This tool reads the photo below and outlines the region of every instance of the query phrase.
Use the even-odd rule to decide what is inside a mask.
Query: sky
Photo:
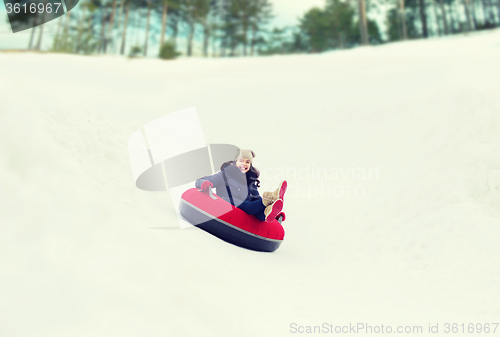
[[[275,19],[275,25],[280,26],[278,27],[289,25],[296,25],[298,21],[297,18],[301,16],[308,10],[313,7],[323,7],[325,0],[270,0],[273,4],[273,9],[277,16]]]
[[[270,25],[280,27],[297,25],[298,21],[298,17],[302,16],[308,9],[315,7],[322,7],[326,0],[271,0],[273,7],[273,12],[275,15],[274,21]],[[6,21],[6,10],[4,6],[0,6],[0,49],[25,49],[29,42],[31,30],[26,31],[13,34],[11,31],[9,26]],[[50,48],[52,39],[49,35],[54,35],[57,27],[57,20],[45,24],[44,29],[45,39],[41,42],[44,49]]]

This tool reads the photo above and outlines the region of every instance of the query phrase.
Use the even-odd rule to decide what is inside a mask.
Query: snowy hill
[[[427,41],[415,41],[322,54],[232,59],[130,60],[119,58],[45,54],[0,54],[0,224],[0,337],[33,336],[295,336],[293,328],[330,324],[338,326],[361,323],[376,326],[422,326],[425,334],[429,325],[438,324],[442,333],[446,323],[498,323],[500,263],[500,30]],[[144,192],[134,186],[126,142],[132,132],[153,119],[189,106],[196,106],[207,143],[228,143],[256,151],[254,165],[263,172],[260,192],[273,189],[283,176],[290,183],[285,202],[285,242],[274,254],[255,253],[228,244],[195,228],[179,230],[170,197],[164,192]]]

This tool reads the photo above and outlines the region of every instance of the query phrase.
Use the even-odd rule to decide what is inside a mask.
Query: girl
[[[216,194],[220,197],[249,214],[255,215],[261,221],[272,222],[281,211],[283,207],[283,200],[287,185],[286,181],[281,182],[276,191],[272,192],[264,192],[262,198],[256,190],[260,185],[259,177],[261,172],[252,165],[255,155],[253,151],[241,149],[236,159],[222,164],[220,171],[212,175],[203,177],[195,181],[195,186],[205,192],[210,188],[216,187]]]

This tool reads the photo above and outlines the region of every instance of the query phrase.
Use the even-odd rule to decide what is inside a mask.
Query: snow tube
[[[188,222],[217,237],[225,241],[238,246],[252,250],[266,252],[272,252],[279,248],[284,238],[284,229],[280,222],[284,217],[284,213],[280,213],[277,220],[270,222],[264,222],[260,221],[253,215],[248,214],[232,205],[221,198],[211,193],[202,192],[195,187],[184,192],[181,197],[179,210],[181,214]]]

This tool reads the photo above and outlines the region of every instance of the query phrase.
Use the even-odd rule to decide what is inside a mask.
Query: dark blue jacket
[[[223,168],[235,207],[246,201],[251,201],[261,199],[257,189],[256,175],[250,171],[249,171],[244,174],[234,165],[228,165]],[[195,181],[195,186],[200,189],[202,184],[205,181],[210,181],[216,189],[216,194],[228,202],[230,201],[225,182],[223,172],[220,171],[212,175],[203,177]]]

